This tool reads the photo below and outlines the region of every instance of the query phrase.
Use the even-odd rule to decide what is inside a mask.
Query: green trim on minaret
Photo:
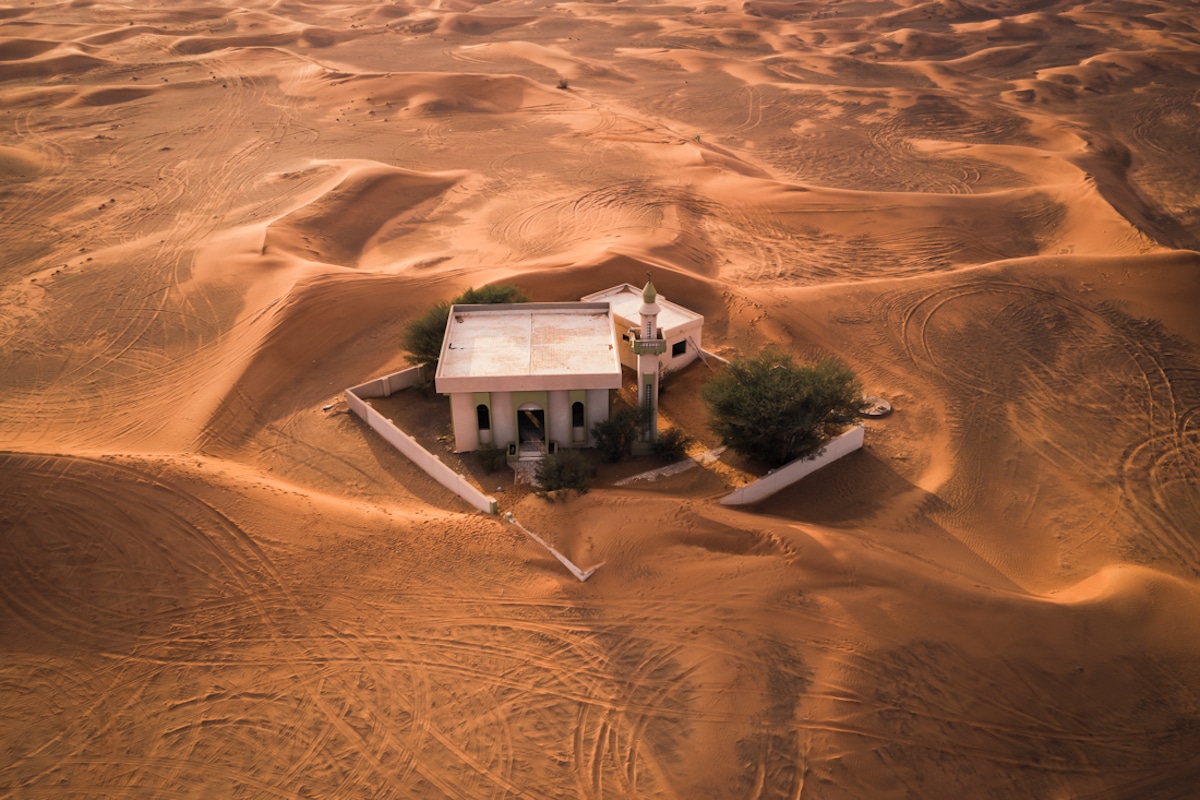
[[[656,302],[657,294],[648,273],[648,279],[643,291],[642,297],[645,304],[650,305]]]

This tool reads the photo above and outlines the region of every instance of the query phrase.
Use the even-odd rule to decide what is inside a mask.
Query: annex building
[[[655,292],[654,302],[658,307],[655,324],[666,346],[660,358],[660,367],[672,370],[682,368],[699,357],[702,347],[703,316],[668,300]],[[630,369],[637,369],[637,357],[630,342],[643,327],[641,309],[644,304],[644,290],[627,283],[582,297],[582,302],[608,302],[613,309],[614,321],[622,340],[620,350],[622,364]]]

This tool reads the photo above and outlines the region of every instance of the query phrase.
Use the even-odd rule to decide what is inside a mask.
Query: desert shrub
[[[677,370],[663,366],[660,367],[658,382],[658,392],[660,397],[666,392],[669,387],[674,381],[677,376]]]
[[[642,427],[644,414],[641,409],[624,407],[618,410],[607,420],[596,423],[593,427],[593,433],[596,443],[596,447],[606,461],[617,462],[630,455],[633,443],[637,440]]]
[[[829,427],[854,419],[861,394],[861,385],[852,370],[838,358],[826,357],[809,366],[798,366],[789,354],[769,347],[756,356],[733,359],[724,373],[704,385],[702,396],[710,411],[709,426],[728,447],[769,467],[778,467],[796,458],[815,453],[829,437]]]
[[[656,456],[665,461],[672,462],[681,460],[695,439],[680,428],[671,428],[659,433],[653,444],[653,450]]]
[[[490,473],[499,471],[505,467],[507,463],[507,449],[492,446],[490,447],[482,447],[474,451],[473,456],[479,466]]]
[[[591,460],[583,453],[575,449],[560,449],[556,454],[543,459],[536,468],[535,477],[540,487],[537,491],[538,496],[550,497],[573,490],[583,494],[589,490],[591,478],[595,470]]]
[[[427,310],[424,314],[408,325],[402,337],[402,347],[409,352],[406,358],[410,363],[435,365],[439,358],[451,304],[443,300]]]
[[[520,287],[508,284],[487,285],[478,289],[469,288],[450,301],[443,301],[436,304],[407,326],[402,338],[402,346],[408,353],[406,359],[413,364],[428,364],[434,369],[439,358],[451,307],[454,304],[488,304],[526,302],[529,298]]]

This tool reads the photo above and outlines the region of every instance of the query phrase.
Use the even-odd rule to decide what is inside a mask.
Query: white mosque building
[[[507,447],[510,460],[540,458],[561,448],[593,446],[592,426],[609,418],[613,393],[622,386],[622,368],[631,370],[637,378],[639,404],[647,409],[646,441],[656,437],[660,370],[681,368],[701,355],[703,317],[658,295],[651,281],[641,291],[627,283],[584,297],[580,302],[462,305],[451,307],[435,378],[435,389],[450,398],[456,453],[491,447]]]

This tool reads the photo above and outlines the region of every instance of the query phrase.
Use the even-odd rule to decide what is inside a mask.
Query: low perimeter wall
[[[347,393],[352,393],[359,398],[389,397],[394,392],[411,387],[423,377],[425,369],[425,365],[418,365],[359,385],[347,390]]]
[[[421,376],[423,367],[414,367],[345,390],[345,396],[349,408],[385,439],[415,464],[440,483],[478,509],[488,513],[497,513],[497,500],[484,494],[461,475],[453,470],[422,446],[413,438],[365,402],[368,398],[390,396],[393,392],[412,386]]]
[[[848,454],[862,448],[864,440],[864,427],[856,425],[826,443],[819,455],[809,459],[802,458],[794,460],[754,483],[739,488],[719,500],[722,505],[741,505],[753,503],[765,498],[796,482]]]

